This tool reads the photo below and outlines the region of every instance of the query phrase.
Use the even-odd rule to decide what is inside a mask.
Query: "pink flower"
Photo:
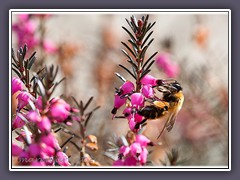
[[[28,152],[24,151],[22,151],[20,155],[18,157],[18,162],[23,165],[27,165],[34,159],[32,158],[31,158]]]
[[[46,52],[50,54],[53,54],[57,52],[57,48],[55,44],[52,42],[48,40],[44,40],[43,43],[43,47]]]
[[[136,166],[137,164],[137,159],[135,157],[131,156],[128,157],[127,156],[124,162],[124,165],[127,166]]]
[[[13,77],[12,80],[12,95],[16,93],[18,91],[20,91],[24,89],[24,84],[23,83],[19,78]]]
[[[40,110],[41,112],[43,110],[42,105],[43,107],[42,98],[40,95],[35,102],[35,104],[36,108]],[[47,101],[47,103],[48,103],[48,102]]]
[[[57,163],[61,166],[69,166],[72,165],[68,162],[68,158],[66,154],[60,151],[58,151],[56,157],[57,155],[56,159]]]
[[[54,148],[46,145],[45,143],[40,143],[41,151],[41,156],[42,158],[48,156],[46,157],[50,157],[54,156],[55,152],[56,152]]]
[[[12,156],[19,156],[23,151],[23,149],[17,145],[16,144],[12,144]]]
[[[139,156],[142,151],[142,148],[140,143],[134,142],[135,143],[131,144],[130,149],[132,155],[135,156]]]
[[[58,144],[58,142],[55,136],[51,133],[50,133],[47,135],[40,136],[42,137],[40,139],[41,143],[47,144],[46,145],[58,150],[61,150],[58,148],[60,148]]]
[[[30,144],[28,148],[28,151],[31,157],[35,157],[39,156],[39,155],[41,151],[41,147],[37,144]]]
[[[37,122],[37,125],[40,131],[46,133],[50,132],[51,130],[51,123],[47,116],[43,116],[39,119],[41,120]]]
[[[130,81],[127,81],[120,87],[120,91],[122,91],[121,95],[123,95],[133,92],[134,88],[134,84]]]
[[[144,98],[142,94],[140,93],[135,93],[131,95],[131,101],[132,107],[137,107],[135,108],[139,109],[139,107],[143,107],[144,103]]]
[[[19,46],[23,46],[23,45],[27,44],[29,49],[31,49],[35,47],[35,46],[39,44],[39,40],[36,38],[35,33],[37,26],[36,28],[36,24],[34,24],[29,18],[24,21],[20,20],[20,21],[14,24],[13,23],[12,29],[15,33],[16,32],[17,37]]]
[[[138,134],[136,137],[136,142],[139,143],[141,144],[139,145],[146,147],[148,145],[150,145],[148,144],[152,142],[145,136],[141,134]]]
[[[135,127],[137,123],[136,122],[133,116],[131,116],[131,117],[128,121],[129,127],[131,130],[135,130]]]
[[[36,123],[41,121],[41,115],[40,117],[39,113],[36,113],[38,112],[31,110],[33,111],[29,111],[27,115],[27,120],[28,118],[29,122],[33,122]]]
[[[157,84],[157,79],[154,77],[148,74],[144,76],[140,81],[142,85],[147,85],[156,86]]]
[[[19,136],[16,137],[16,140],[21,142],[25,142],[23,138],[27,139],[26,138],[26,135],[24,131],[22,132],[21,132]],[[32,134],[29,130],[30,136],[32,139]]]
[[[113,166],[123,166],[124,165],[124,161],[120,159],[117,160],[113,162]]]
[[[114,97],[115,97],[114,100],[114,108],[120,109],[119,108],[124,104],[125,104],[127,99],[125,98],[121,98],[119,95],[115,94]]]
[[[29,20],[29,14],[19,14],[17,18],[18,18],[18,20],[23,22]]]
[[[141,90],[143,95],[147,98],[153,98],[154,96],[154,91],[151,85],[145,85],[141,88],[143,89]]]
[[[56,123],[56,122],[60,123],[66,120],[70,114],[70,112],[71,108],[69,104],[64,101],[63,99],[57,98],[53,98],[50,102],[49,112],[51,117],[52,117],[54,122]]]
[[[28,104],[29,104],[29,101],[33,100],[33,99],[32,95],[25,91],[23,91],[20,93],[19,94],[16,98],[18,99],[18,105],[17,109],[20,110]]]
[[[179,76],[178,75],[180,70],[178,64],[172,61],[170,57],[170,54],[168,53],[163,53],[159,55],[156,59],[156,64],[159,69],[163,70],[163,71],[167,76],[167,77],[171,78]]]
[[[142,165],[146,163],[147,162],[147,158],[148,152],[146,148],[144,147],[142,147],[142,152],[140,153],[139,160]]]
[[[24,121],[18,116],[16,116],[12,123],[12,128],[14,129],[23,127],[25,125],[25,121]],[[22,115],[24,116],[23,113]]]
[[[124,156],[126,156],[130,151],[130,150],[129,146],[121,146],[120,151],[119,149],[119,153],[123,155]]]

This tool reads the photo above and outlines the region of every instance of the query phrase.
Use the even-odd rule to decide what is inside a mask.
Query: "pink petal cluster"
[[[22,91],[24,89],[24,85],[22,81],[18,78],[17,77],[13,77],[12,80],[12,95],[16,93],[18,91]]]
[[[37,142],[34,142],[34,141],[23,148],[22,148],[15,144],[12,144],[12,155],[18,157],[18,163],[21,165],[42,166],[52,166],[56,163],[61,166],[69,166],[71,165],[68,160],[68,158],[66,154],[60,151],[61,149],[58,144],[58,142],[54,135],[52,133],[46,134],[48,135],[41,134],[41,136]]]
[[[26,91],[21,91],[16,98],[17,98],[18,102],[18,104],[17,109],[20,110],[24,107],[29,104],[29,101],[33,101],[34,99],[32,95]]]
[[[163,71],[167,76],[169,78],[173,78],[178,76],[180,71],[179,65],[175,62],[171,60],[170,55],[169,53],[163,53],[159,55],[156,59],[156,65],[159,69],[163,70]]]
[[[123,105],[126,103],[127,99],[126,95],[127,95],[131,94],[134,90],[134,84],[130,81],[126,81],[119,89],[114,96],[114,107],[112,111],[113,116],[114,115],[116,114],[118,109]]]
[[[18,42],[18,46],[21,47],[22,47],[26,44],[27,44],[29,49],[31,49],[35,47],[39,44],[39,40],[36,36],[35,33],[37,29],[37,27],[35,23],[29,18],[29,15],[23,14],[22,14],[18,16],[18,21],[12,25],[12,30],[16,33]]]
[[[49,109],[48,113],[51,118],[53,122],[58,123],[64,122],[70,115],[71,113],[71,108],[69,104],[64,101],[64,100],[57,97],[55,98],[53,98],[50,102]]]
[[[130,81],[126,81],[116,92],[114,96],[114,107],[112,111],[113,117],[114,118],[116,113],[118,109],[124,105],[126,105],[126,107],[123,111],[123,115],[127,118],[130,129],[134,131],[138,131],[141,127],[135,125],[140,125],[143,119],[143,116],[142,116],[137,113],[140,108],[144,107],[145,101],[147,99],[153,100],[155,97],[155,93],[154,88],[162,83],[162,80],[156,78],[148,74],[147,75],[146,75],[140,80],[141,86],[140,92],[134,92],[135,86],[134,88],[134,84]]]
[[[13,129],[20,128],[24,126],[26,124],[24,120],[22,120],[22,119],[18,114],[14,119],[12,123],[12,127]],[[24,117],[26,115],[22,114],[20,114]]]
[[[146,147],[149,145],[151,145],[151,141],[146,137],[143,135],[140,134],[136,136],[136,140],[129,146],[122,146],[119,150],[119,159],[114,162],[113,165],[116,166],[133,166],[142,165],[146,164],[147,160],[148,151]]]
[[[52,41],[44,39],[42,44],[39,38],[36,34],[38,29],[37,24],[33,21],[31,17],[35,17],[46,18],[50,17],[52,15],[46,14],[37,14],[33,15],[25,14],[20,14],[17,19],[18,21],[12,25],[12,29],[16,34],[18,42],[18,46],[21,47],[23,47],[26,43],[29,49],[33,49],[38,46],[42,45],[45,52],[50,53],[48,54],[53,54],[57,52],[57,47]]]

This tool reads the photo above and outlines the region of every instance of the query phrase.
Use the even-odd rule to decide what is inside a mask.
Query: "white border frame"
[[[28,12],[32,14],[41,12],[43,14],[88,14],[128,14],[132,13],[137,14],[142,14],[143,12],[149,14],[173,14],[174,12],[180,14],[228,14],[228,77],[228,94],[229,101],[228,122],[229,126],[228,133],[229,137],[228,138],[229,163],[228,166],[172,166],[168,167],[160,166],[154,166],[134,167],[131,166],[129,167],[102,166],[98,167],[72,167],[74,166],[66,167],[43,167],[21,166],[12,166],[11,149],[12,143],[11,134],[11,120],[9,120],[9,171],[72,171],[231,171],[231,10],[229,9],[10,9],[9,12],[9,117],[11,117],[11,97],[12,99],[11,90],[11,59],[12,37],[11,35],[12,31],[12,14],[19,14]]]

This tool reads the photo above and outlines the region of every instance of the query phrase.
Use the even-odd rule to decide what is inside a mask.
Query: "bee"
[[[141,109],[139,109],[137,113],[145,118],[141,121],[142,122],[136,124],[135,129],[139,129],[140,125],[144,125],[147,120],[156,120],[160,118],[161,117],[165,116],[168,110],[169,104],[168,102],[164,102],[156,100],[152,102],[151,105],[148,105],[144,107]]]
[[[154,101],[152,105],[150,105],[146,106],[138,111],[138,114],[145,117],[146,119],[151,120],[157,119],[163,116],[167,113],[169,105],[169,103],[160,101]]]
[[[162,130],[157,138],[159,138],[165,129],[169,132],[171,131],[173,127],[176,120],[177,115],[181,109],[184,101],[183,89],[180,84],[180,83],[175,80],[174,81],[170,80],[169,80],[162,81],[161,86],[161,87],[158,88],[159,91],[163,93],[163,99],[162,97],[163,103],[168,103],[168,113],[169,115],[164,126]],[[162,86],[165,89],[161,89]]]

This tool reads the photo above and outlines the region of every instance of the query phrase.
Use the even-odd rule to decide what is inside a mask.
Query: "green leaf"
[[[136,40],[134,36],[127,30],[129,29],[126,29],[123,25],[122,27],[129,35],[131,39],[135,42],[136,42]]]
[[[132,50],[126,43],[122,42],[121,42],[129,51],[136,59],[136,55]]]
[[[122,65],[120,63],[119,66],[123,68],[125,70],[135,79],[136,79],[136,78],[132,72]]]

